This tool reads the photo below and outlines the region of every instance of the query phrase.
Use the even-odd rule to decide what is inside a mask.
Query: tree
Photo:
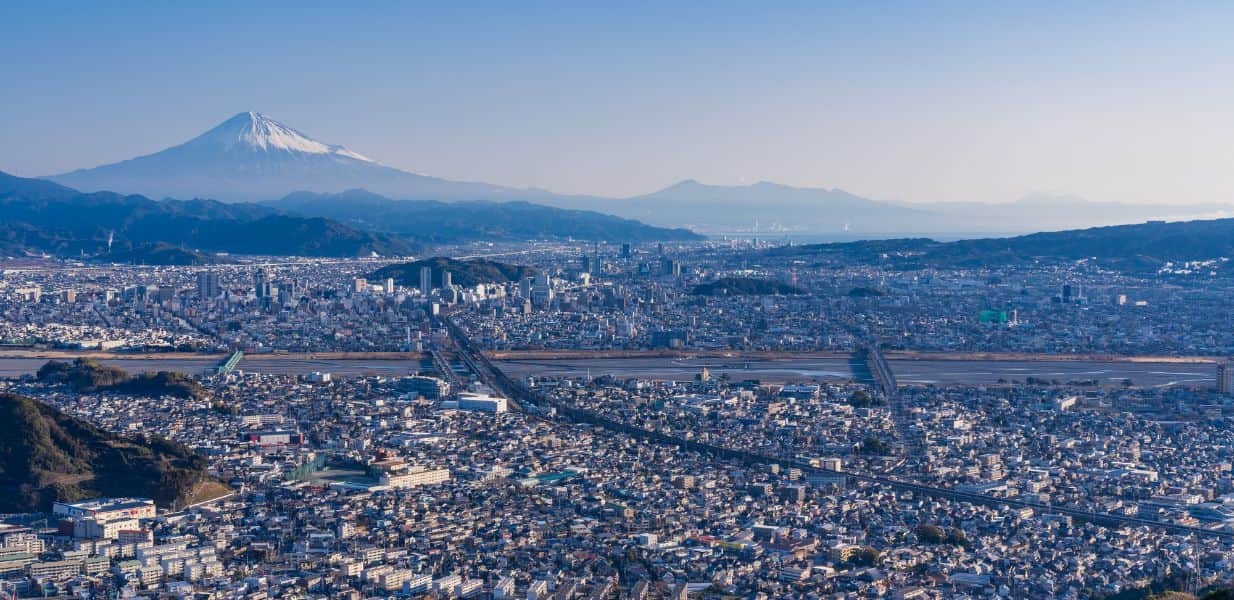
[[[944,532],[940,527],[930,524],[922,524],[915,528],[914,532],[920,542],[931,544],[942,544],[946,537]]]
[[[867,454],[873,454],[882,456],[890,453],[890,448],[886,443],[875,437],[871,436],[864,439],[860,446],[860,452]]]
[[[878,550],[870,547],[863,547],[855,553],[850,560],[853,564],[861,566],[873,566],[879,563],[881,556]]]
[[[877,402],[875,398],[865,390],[861,390],[859,389],[852,393],[848,399],[848,403],[855,408],[860,408],[869,407],[875,405]]]

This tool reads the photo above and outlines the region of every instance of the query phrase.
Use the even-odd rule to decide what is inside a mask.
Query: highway
[[[556,402],[528,388],[507,376],[470,342],[450,318],[445,318],[446,324],[463,360],[483,382],[508,398],[512,408],[538,419],[545,419],[541,406],[552,407],[560,417],[572,422],[586,423],[644,440],[753,464],[772,464],[801,469],[804,473],[823,474],[841,474],[848,478],[916,494],[989,506],[1005,506],[1031,509],[1038,513],[1057,514],[1114,527],[1149,527],[1180,534],[1216,537],[1234,541],[1234,532],[1162,522],[1134,517],[997,497],[916,483],[889,476],[848,471],[827,471],[798,460],[760,454],[750,451],[702,443],[637,427],[614,420],[597,413]]]

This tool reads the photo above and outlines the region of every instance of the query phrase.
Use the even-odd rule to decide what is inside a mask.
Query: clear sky
[[[130,158],[185,141],[240,111],[259,110],[323,142],[342,144],[389,165],[435,176],[578,193],[632,196],[688,178],[725,185],[766,180],[801,186],[837,187],[878,199],[914,201],[1009,201],[1030,193],[1074,194],[1095,200],[1150,202],[1234,201],[1234,3],[1032,2],[671,3],[665,2],[322,3],[52,2],[0,2],[0,171],[39,176]]]

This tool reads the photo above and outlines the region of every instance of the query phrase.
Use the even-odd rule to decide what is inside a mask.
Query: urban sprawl
[[[166,436],[206,458],[209,476],[223,485],[214,497],[163,506],[143,497],[86,498],[0,519],[0,597],[269,598],[1100,598],[1165,584],[1196,591],[1234,579],[1234,368],[1234,286],[1197,262],[1134,276],[1086,262],[1015,264],[995,269],[905,269],[812,260],[753,239],[680,244],[542,243],[473,245],[444,249],[451,256],[531,267],[535,274],[512,281],[460,281],[460,273],[422,268],[407,279],[372,277],[380,268],[411,260],[244,258],[209,266],[116,266],[30,259],[0,261],[0,391],[28,396],[115,434]],[[186,373],[205,391],[193,397],[88,391],[34,376],[46,362],[79,356],[127,369]]]

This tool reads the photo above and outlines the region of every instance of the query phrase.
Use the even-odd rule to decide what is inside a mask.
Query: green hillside
[[[225,487],[207,476],[205,459],[183,445],[157,436],[127,437],[112,434],[33,399],[12,394],[0,394],[0,513],[47,511],[54,501],[69,501],[101,496],[132,496],[152,498],[163,509],[221,494]]]

